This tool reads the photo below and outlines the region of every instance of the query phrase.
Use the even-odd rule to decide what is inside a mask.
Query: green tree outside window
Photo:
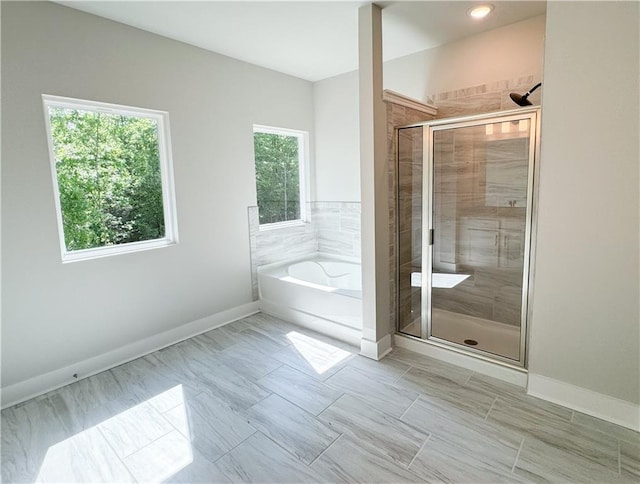
[[[254,136],[254,144],[257,196],[257,200],[260,224],[275,223],[301,219],[300,174],[300,140],[298,136],[293,136],[255,131]]]
[[[49,106],[51,133],[66,249],[70,251],[159,239],[165,236],[162,183],[158,138],[158,122],[148,118]]]

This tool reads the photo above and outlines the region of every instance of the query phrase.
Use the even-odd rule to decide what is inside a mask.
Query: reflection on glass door
[[[428,226],[433,229],[424,245],[431,245],[422,268],[432,275],[424,285],[423,325],[431,338],[482,351],[510,360],[522,361],[523,341],[522,327],[526,289],[525,285],[528,254],[527,240],[529,223],[533,152],[533,134],[534,114],[488,120],[433,126],[428,129],[430,175],[425,178],[430,188],[430,195],[425,202],[429,215]]]
[[[417,337],[423,337],[421,312],[422,302],[421,287],[422,265],[422,235],[423,221],[422,217],[423,165],[423,126],[403,128],[398,130],[398,201],[397,205],[398,243],[398,315],[399,331]]]

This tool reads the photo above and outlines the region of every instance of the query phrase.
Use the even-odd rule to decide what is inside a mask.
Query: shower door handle
[[[428,245],[430,245],[430,246],[434,244],[434,229],[430,229],[429,232],[429,240]]]

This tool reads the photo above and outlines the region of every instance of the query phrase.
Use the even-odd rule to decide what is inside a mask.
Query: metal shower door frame
[[[535,176],[539,155],[540,107],[533,107],[486,114],[429,121],[409,126],[402,126],[402,128],[423,126],[423,150],[422,245],[421,339],[432,344],[475,356],[487,360],[522,369],[526,368],[530,293],[531,283],[532,250],[534,230]],[[435,132],[445,130],[485,125],[524,119],[529,119],[529,159],[527,185],[527,203],[525,219],[525,235],[519,356],[519,360],[515,360],[432,336],[432,285],[434,229],[433,211],[434,201],[434,166],[433,141]]]

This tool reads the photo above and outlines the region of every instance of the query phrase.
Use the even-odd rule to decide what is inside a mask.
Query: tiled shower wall
[[[520,108],[508,97],[511,92],[523,94],[541,80],[531,75],[460,89],[429,95],[427,103],[437,108],[437,119],[494,112]],[[396,153],[395,127],[424,121],[435,118],[418,111],[388,102],[387,107],[389,182],[390,232],[390,285],[391,297],[389,327],[391,333],[395,332],[398,316],[398,268],[399,256],[397,245],[398,230],[397,197],[402,195],[398,190],[398,179]],[[537,89],[529,98],[533,105],[539,105],[541,89]],[[410,241],[421,234],[412,233]],[[420,197],[421,191],[412,190],[416,195]],[[419,230],[413,224],[412,231]],[[409,279],[405,276],[404,280],[408,284]],[[400,216],[411,217],[409,213]],[[412,188],[410,182],[406,188]],[[406,196],[413,196],[407,191]],[[408,301],[417,300],[411,297]],[[412,226],[407,222],[406,227]]]
[[[540,80],[531,75],[507,80],[503,80],[481,85],[429,95],[428,103],[435,105],[438,109],[437,119],[494,112],[520,108],[510,99],[509,95],[512,91],[523,95]],[[541,88],[538,88],[529,98],[533,105],[540,105]]]
[[[263,265],[300,257],[318,252],[351,257],[360,258],[360,202],[342,202],[307,202],[306,207],[309,220],[303,224],[259,231],[258,206],[248,207],[252,279],[252,291],[254,300],[258,300],[258,291],[257,268]]]

